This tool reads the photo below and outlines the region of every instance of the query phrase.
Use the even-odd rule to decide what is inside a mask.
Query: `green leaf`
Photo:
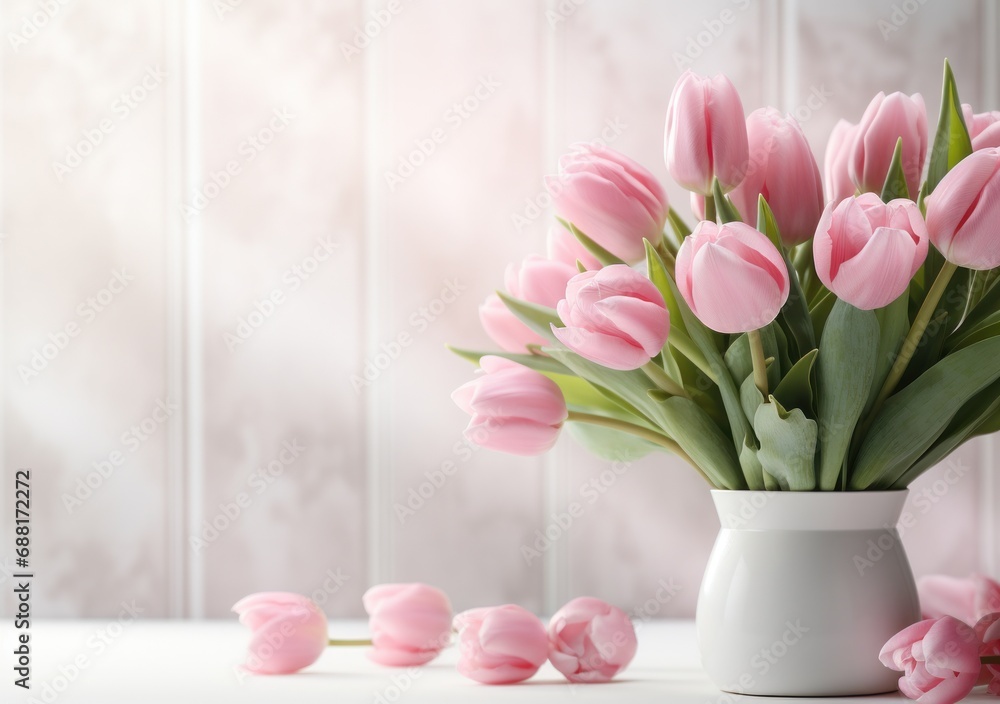
[[[865,405],[863,415],[867,414],[871,408],[882,386],[890,371],[899,350],[910,328],[910,322],[908,314],[908,297],[905,292],[901,296],[887,306],[875,311],[879,327],[879,338],[875,372],[868,400]]]
[[[964,118],[955,80],[949,63],[945,59],[941,107],[938,125],[930,155],[926,187],[926,192],[930,194],[948,171],[972,152],[971,140]]]
[[[815,335],[821,339],[827,321],[834,305],[838,300],[833,293],[824,289],[820,289],[825,292],[815,301],[810,305],[810,316],[813,320]]]
[[[663,410],[668,432],[682,448],[704,472],[716,486],[727,489],[739,489],[744,487],[742,471],[735,449],[718,427],[700,407],[689,399],[673,396],[659,404]]]
[[[881,194],[881,200],[886,203],[894,199],[901,198],[910,199],[905,173],[904,173],[901,160],[902,146],[902,139],[900,136],[897,140],[884,185]]]
[[[851,489],[890,488],[943,433],[955,415],[969,399],[1000,376],[1000,337],[994,337],[967,347],[944,358],[903,389],[888,399],[875,419],[859,451],[851,481]]]
[[[678,242],[682,242],[692,232],[692,228],[686,223],[671,206],[668,211],[668,221],[672,230],[676,237]]]
[[[784,408],[800,408],[808,417],[816,418],[814,385],[815,383],[813,371],[818,352],[816,348],[805,354],[788,372],[781,380],[772,393]]]
[[[893,488],[904,488],[921,474],[941,461],[960,445],[972,437],[977,429],[1000,409],[1000,382],[994,382],[979,393],[961,408],[949,424],[945,431],[919,460],[911,467],[894,483]]]
[[[571,436],[585,449],[592,454],[609,461],[624,462],[633,462],[653,452],[663,448],[629,434],[603,426],[589,423],[568,422],[566,426]]]
[[[752,445],[748,444],[749,438],[745,438],[739,457],[740,463],[745,477],[747,478],[749,489],[753,491],[765,490],[767,488],[764,481],[764,475],[761,463],[757,456],[758,452],[757,448]]]
[[[772,395],[769,403],[760,405],[754,419],[754,428],[760,441],[760,449],[757,454],[760,464],[778,483],[782,490],[810,491],[816,488],[815,458],[817,441],[817,423],[807,418],[799,408],[787,412]]]
[[[551,342],[557,344],[558,342],[552,331],[552,326],[563,327],[562,322],[555,310],[519,299],[501,291],[497,291],[497,295],[512,313],[532,330]]]
[[[1000,311],[997,312],[995,320],[990,321],[967,333],[950,346],[949,353],[954,352],[986,339],[1000,335]]]
[[[819,485],[821,490],[835,490],[838,482],[856,425],[869,397],[876,368],[879,339],[878,321],[875,312],[858,309],[839,299],[835,304],[825,327],[820,343],[817,367],[818,404],[817,419],[823,431],[820,435],[820,454]]]
[[[758,408],[765,400],[762,394],[755,384],[752,373],[741,383],[740,392],[741,405],[747,418],[754,418]],[[748,441],[745,437],[744,444]]]
[[[713,195],[717,213],[717,217],[720,223],[741,222],[742,219],[738,211],[729,198],[723,194],[718,179],[713,179]]]
[[[562,364],[553,358],[543,355],[509,353],[501,351],[475,351],[446,345],[447,349],[460,357],[469,361],[478,366],[481,358],[488,355],[502,357],[518,363],[540,372],[563,373],[569,373],[568,369]]]
[[[797,359],[807,351],[816,347],[813,324],[809,314],[807,299],[801,288],[797,272],[783,246],[774,216],[764,196],[760,195],[758,199],[757,229],[768,237],[781,255],[787,271],[790,283],[789,295],[780,312],[780,318],[790,334],[794,345],[793,359]]]
[[[602,265],[607,266],[617,264],[626,264],[623,260],[602,247],[571,223],[560,218],[556,219],[573,234],[577,239]]]

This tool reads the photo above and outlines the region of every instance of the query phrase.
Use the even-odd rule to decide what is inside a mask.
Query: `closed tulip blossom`
[[[573,267],[574,274],[578,271],[577,262],[582,263],[586,269],[598,269],[602,266],[599,260],[585,248],[573,234],[560,224],[550,227],[547,237],[547,254],[549,259],[563,263]]]
[[[849,162],[857,126],[841,118],[833,128],[827,144],[824,162],[825,194],[827,202],[839,203],[843,199],[854,195],[856,188],[849,172]]]
[[[788,298],[790,285],[786,266],[780,253],[766,236],[747,224],[736,222],[720,225],[703,220],[684,241],[678,253],[676,263],[676,281],[681,294],[695,315],[709,328],[721,333],[741,333],[762,328],[774,320]]]
[[[567,282],[578,273],[577,267],[568,264],[543,258],[537,255],[529,255],[520,265],[510,264],[507,268],[505,278],[505,288],[511,296],[552,309],[564,297]],[[479,308],[480,323],[491,339],[505,351],[525,353],[528,344],[543,345],[547,341],[532,330],[513,314],[496,294],[491,294]]]
[[[478,377],[460,387],[451,396],[458,406],[472,416],[464,437],[478,446],[517,455],[536,455],[545,452],[555,444],[562,426],[568,415],[566,404],[559,387],[550,379],[538,372],[504,358],[488,355],[481,358]]]
[[[632,370],[643,366],[661,351],[669,332],[669,315],[662,296],[654,284],[640,273],[624,265],[612,265],[596,271],[588,271],[577,275],[567,284],[565,298],[558,303],[557,312],[566,327],[553,329],[554,334],[566,347],[589,360],[615,370]]]
[[[817,228],[813,245],[814,261],[818,278],[837,296],[857,308],[870,310],[886,306],[906,291],[912,278],[925,260],[928,250],[927,229],[915,203],[904,199],[897,199],[885,204],[872,192],[827,205]]]
[[[981,671],[980,650],[981,642],[971,627],[951,617],[947,616],[936,620],[930,619],[913,624],[897,634],[886,643],[879,655],[881,661],[886,667],[905,673],[899,680],[899,689],[906,696],[925,704],[953,704],[968,695],[976,685]]]
[[[572,224],[600,246],[625,261],[632,263],[642,260],[645,255],[643,238],[655,245],[660,241],[669,208],[666,192],[655,176],[644,167],[623,154],[604,146],[585,143],[560,159],[558,175],[545,180],[557,215]]]
[[[328,644],[327,621],[325,614],[312,600],[298,594],[279,592],[253,593],[233,605],[232,610],[239,615],[240,622],[250,628],[252,635],[247,659],[243,667],[246,671],[256,674],[288,674],[293,673],[314,663],[324,651]]]
[[[850,173],[854,182],[862,192],[881,193],[887,176],[897,141],[902,138],[901,164],[911,198],[917,196],[928,145],[928,131],[925,105],[922,96],[918,93],[911,96],[896,92],[887,96],[880,92],[870,103],[857,128],[849,162]]]
[[[523,681],[535,674],[548,657],[549,641],[545,628],[535,615],[515,604],[495,607],[476,608],[459,614],[454,618],[454,627],[458,632],[459,661],[456,668],[464,676],[484,684],[510,684]]]
[[[762,108],[752,112],[745,120],[749,142],[749,162],[745,177],[732,191],[730,196],[743,221],[750,223],[756,222],[759,196],[763,195],[773,213],[783,244],[790,248],[811,238],[824,208],[823,188],[818,166],[805,136],[796,119],[773,108]]]
[[[422,665],[435,658],[450,641],[452,611],[448,597],[437,588],[421,583],[405,584],[383,584],[372,587],[363,594],[363,604],[368,615],[373,648],[369,653],[370,660],[386,666],[406,667]]]
[[[674,180],[688,190],[707,195],[712,192],[713,177],[718,179],[723,192],[729,192],[740,183],[746,170],[749,154],[747,131],[742,103],[734,85],[727,77],[721,74],[711,78],[700,76],[688,70],[680,77],[671,94],[666,118],[664,155],[668,171]]]
[[[990,148],[974,152],[954,166],[944,177],[926,200],[927,228],[933,243],[950,263],[976,270],[987,270],[1000,266],[1000,229],[997,225],[1000,220],[1000,148]]]
[[[974,629],[979,639],[983,644],[980,649],[980,656],[1000,658],[1000,610],[984,616],[976,623]],[[984,664],[978,683],[988,685],[987,693],[1000,697],[1000,664]]]
[[[958,619],[971,626],[989,613],[1000,612],[1000,583],[982,574],[973,574],[966,578],[960,578],[943,575],[928,575],[920,578],[917,584],[921,608],[924,618],[937,618],[948,615]]]
[[[596,598],[580,597],[569,602],[552,616],[548,628],[550,647],[549,659],[553,666],[571,681],[583,683],[606,682],[628,666],[636,652],[637,642],[633,624],[625,612]]]
[[[963,111],[966,124],[972,143],[973,150],[977,151],[981,149],[1000,147],[1000,110],[974,114],[970,105],[962,104]]]

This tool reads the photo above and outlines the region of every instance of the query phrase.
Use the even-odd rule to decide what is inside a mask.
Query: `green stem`
[[[710,193],[705,196],[705,221],[715,222],[717,218],[714,196]]]
[[[573,411],[569,411],[567,421],[587,423],[604,427],[626,433],[660,446],[683,459],[698,471],[710,485],[715,486],[703,471],[683,449],[672,439],[656,431],[625,421],[605,416]]]
[[[764,399],[764,403],[768,403],[769,396],[766,363],[764,355],[763,343],[760,334],[759,330],[752,330],[748,332],[748,337],[753,367],[754,382]]]
[[[958,266],[946,260],[931,288],[928,292],[916,316],[887,377],[876,399],[865,423],[865,432],[883,404],[893,392],[906,370],[909,362],[914,354],[934,312]]]
[[[335,647],[364,646],[369,646],[373,644],[372,639],[329,639],[327,645]]]
[[[689,398],[689,396],[683,387],[678,384],[657,364],[651,360],[641,367],[643,371],[655,384],[658,388],[674,396],[681,396],[685,398]]]

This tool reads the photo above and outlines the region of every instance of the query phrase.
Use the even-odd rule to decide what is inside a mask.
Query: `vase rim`
[[[910,490],[901,490],[844,492],[836,491],[813,491],[809,492],[771,491],[712,490],[711,494],[723,529],[750,530],[809,530],[822,531],[877,530],[894,531]]]

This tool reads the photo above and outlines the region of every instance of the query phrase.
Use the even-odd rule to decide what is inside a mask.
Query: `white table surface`
[[[414,676],[406,669],[379,668],[365,657],[365,648],[329,648],[322,658],[307,670],[291,676],[241,676],[237,669],[248,641],[248,631],[234,621],[185,622],[143,621],[128,623],[118,633],[103,621],[53,621],[32,623],[32,689],[29,694],[13,685],[12,656],[14,629],[9,621],[0,627],[0,703],[19,702],[118,704],[225,702],[252,702],[348,704],[417,704],[445,702],[593,702],[723,704],[744,700],[770,704],[791,699],[743,697],[719,692],[708,681],[699,667],[693,623],[684,621],[639,623],[639,650],[631,666],[612,683],[603,685],[571,685],[548,664],[524,685],[484,686],[463,678],[453,669],[457,654],[452,647]],[[364,637],[367,626],[362,622],[330,622],[331,637]],[[899,695],[822,700],[855,704],[871,701],[907,701]],[[72,678],[71,664],[82,654],[88,665]],[[967,701],[998,701],[977,693]],[[65,684],[60,692],[45,688]]]

